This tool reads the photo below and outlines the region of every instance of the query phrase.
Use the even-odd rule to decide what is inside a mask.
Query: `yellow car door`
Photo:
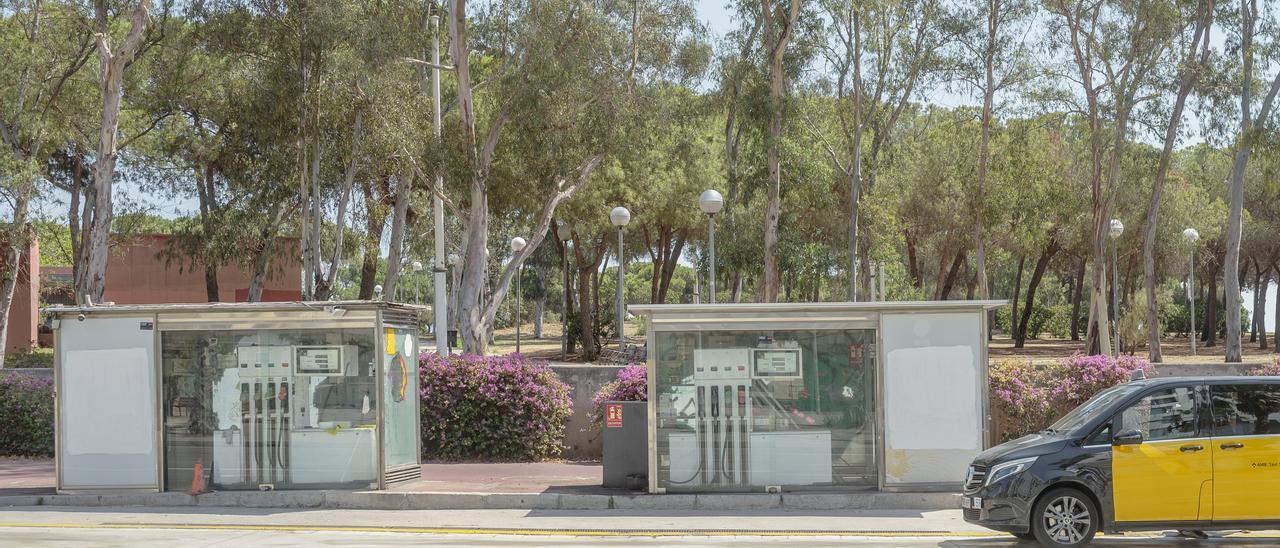
[[[1214,466],[1214,521],[1229,521],[1280,520],[1280,384],[1260,382],[1244,382],[1236,384],[1210,386],[1215,434],[1211,442]]]
[[[1194,386],[1161,389],[1148,394],[1124,410],[1118,417],[1112,457],[1113,495],[1116,522],[1194,521],[1210,519],[1209,497],[1203,498],[1206,507],[1202,509],[1202,494],[1211,488],[1213,470],[1210,440],[1200,429],[1199,398]]]

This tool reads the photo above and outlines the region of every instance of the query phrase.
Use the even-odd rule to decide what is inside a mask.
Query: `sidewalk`
[[[384,510],[623,510],[690,511],[889,509],[934,510],[959,508],[957,493],[812,492],[801,493],[687,494],[654,495],[600,487],[602,472],[599,463],[565,462],[543,463],[472,463],[423,465],[423,478],[383,491],[284,490],[278,491],[223,491],[192,495],[183,492],[94,494],[55,494],[52,461],[13,460],[0,470],[0,506],[62,506],[107,507],[115,506],[174,507],[310,508]]]

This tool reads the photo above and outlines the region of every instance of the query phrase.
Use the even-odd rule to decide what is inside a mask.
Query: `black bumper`
[[[1006,496],[1002,489],[982,489],[977,491],[965,493],[964,498],[975,497],[983,498],[981,508],[962,508],[963,516],[966,522],[997,531],[1012,533],[1026,533],[1030,531],[1030,523],[1029,518],[1031,502],[1023,500],[1019,497]]]

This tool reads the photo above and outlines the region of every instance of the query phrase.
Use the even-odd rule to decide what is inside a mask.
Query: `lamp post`
[[[610,221],[618,230],[618,247],[617,251],[618,263],[618,277],[616,295],[617,316],[616,321],[616,326],[618,330],[619,344],[619,350],[625,350],[625,321],[624,312],[625,308],[624,297],[625,273],[624,238],[624,227],[629,223],[631,215],[628,209],[622,206],[617,206],[610,213]]]
[[[561,318],[562,360],[567,360],[568,346],[568,314],[570,299],[570,277],[568,267],[568,248],[569,242],[572,238],[572,228],[568,223],[562,222],[556,226],[556,236],[562,243],[562,272],[564,279],[563,291],[564,295]]]
[[[516,354],[520,353],[521,347],[521,317],[522,297],[521,293],[522,269],[522,261],[518,261],[518,254],[526,247],[526,241],[521,237],[516,236],[510,241],[510,248],[513,254],[513,261],[517,261],[516,266],[516,303],[515,314],[516,336]]]
[[[1118,331],[1119,315],[1117,257],[1117,240],[1123,234],[1124,226],[1120,220],[1113,218],[1110,222],[1109,234],[1112,241],[1111,249],[1112,254],[1112,330],[1114,335],[1115,345],[1113,352],[1113,356],[1119,356],[1121,343],[1120,335]]]
[[[420,273],[423,269],[423,262],[416,260],[411,263],[412,270],[414,273],[415,296],[414,303],[419,305],[420,301],[419,284]]]
[[[1198,336],[1196,328],[1195,315],[1195,294],[1196,294],[1194,273],[1195,265],[1194,255],[1196,244],[1199,238],[1199,232],[1193,228],[1187,228],[1182,233],[1190,248],[1190,253],[1187,290],[1188,298],[1190,304],[1189,311],[1189,327],[1188,331],[1193,357],[1197,351],[1196,347]]]
[[[714,215],[722,209],[724,202],[722,195],[714,189],[708,189],[701,194],[698,199],[699,207],[708,217],[709,277],[709,303],[716,304],[716,290],[715,286],[716,278],[715,233]]]

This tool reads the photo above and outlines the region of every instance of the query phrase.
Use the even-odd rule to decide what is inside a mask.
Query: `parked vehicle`
[[[1076,547],[1088,544],[1099,530],[1110,532],[1153,530],[1180,530],[1193,535],[1208,530],[1273,528],[1280,525],[1280,377],[1146,378],[1107,389],[1065,415],[1046,430],[999,445],[980,454],[969,467],[961,504],[966,521],[1053,547]]]

